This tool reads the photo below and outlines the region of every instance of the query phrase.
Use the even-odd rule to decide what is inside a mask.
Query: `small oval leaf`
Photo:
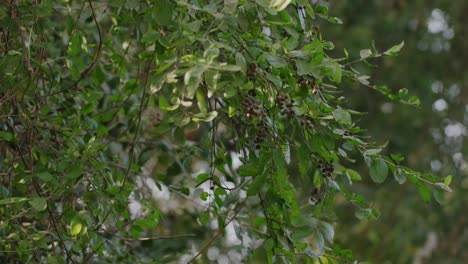
[[[383,183],[387,177],[388,173],[388,166],[384,160],[380,158],[379,158],[372,160],[370,167],[370,171],[369,171],[371,179],[376,183]]]

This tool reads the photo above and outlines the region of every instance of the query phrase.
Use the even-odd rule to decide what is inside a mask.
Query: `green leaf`
[[[236,9],[238,2],[238,0],[225,0],[224,3],[224,11],[228,14],[233,14]]]
[[[205,97],[205,93],[201,90],[197,90],[196,95],[197,100],[197,104],[199,108],[201,113],[207,113],[208,105]]]
[[[208,71],[204,72],[204,78],[206,83],[208,87],[208,91],[207,96],[209,98],[211,98],[214,93],[218,90],[218,82],[221,76],[221,75],[218,71],[212,70],[206,70]],[[201,91],[204,95],[206,93],[202,91]]]
[[[310,154],[308,148],[306,144],[301,144],[297,150],[297,157],[299,165],[299,171],[301,175],[305,175],[306,174],[310,164]]]
[[[267,254],[267,258],[268,264],[273,264],[273,248],[275,243],[274,243],[273,239],[269,238],[265,241],[264,246],[265,249]]]
[[[209,195],[209,193],[207,192],[202,192],[200,195],[200,199],[203,199],[201,200],[206,201]]]
[[[200,223],[206,226],[209,222],[211,218],[210,212],[211,211],[207,210],[205,211],[199,215],[199,217]]]
[[[257,4],[258,4],[266,8],[268,12],[272,13],[270,14],[275,14],[280,11],[287,7],[291,1],[292,0],[256,0]]]
[[[29,202],[34,209],[38,211],[42,211],[46,209],[47,207],[47,203],[46,199],[42,197],[38,197],[31,200]]]
[[[284,67],[288,65],[288,62],[282,58],[278,56],[271,54],[266,54],[265,56],[270,65],[275,68],[280,68]]]
[[[300,76],[312,73],[316,71],[317,71],[317,66],[311,63],[301,60],[297,60],[296,64],[297,70],[297,74]]]
[[[225,189],[221,188],[216,188],[215,192],[214,190],[215,195],[219,196],[220,195],[226,195],[227,193],[227,191]]]
[[[369,149],[365,151],[365,154],[369,156],[371,156],[379,153],[383,150],[381,149]]]
[[[312,228],[308,226],[304,226],[302,227],[297,229],[292,235],[292,239],[296,241],[300,241],[304,239],[305,238],[310,237],[314,232],[314,228]]]
[[[406,182],[407,176],[405,171],[400,168],[399,168],[393,173],[395,174],[393,174],[396,181],[400,184],[402,184]]]
[[[340,64],[334,61],[330,61],[324,64],[325,68],[325,72],[331,79],[332,80],[337,83],[341,83],[342,73],[341,67]]]
[[[41,179],[42,181],[47,182],[55,181],[56,179],[56,177],[55,177],[51,174],[47,172],[44,172],[36,174],[37,178]]]
[[[170,26],[172,23],[172,17],[174,13],[174,4],[169,0],[159,0],[154,2],[153,10],[154,14],[155,21],[161,26]]]
[[[140,8],[140,2],[137,0],[129,0],[125,1],[125,7],[126,7],[131,10],[136,10],[137,12]]]
[[[247,190],[247,195],[250,196],[257,195],[258,193],[265,183],[266,175],[266,173],[262,173],[256,176],[255,177],[249,186]]]
[[[169,104],[167,100],[164,95],[159,95],[158,98],[159,107],[163,110],[167,110],[167,109],[169,106]]]
[[[198,88],[200,83],[202,80],[202,76],[203,72],[207,70],[207,67],[199,65],[197,65],[185,73],[184,78],[185,89],[184,94],[188,99],[192,99],[194,97],[195,93]]]
[[[219,56],[220,50],[218,48],[212,47],[205,50],[203,56],[205,58],[206,62],[210,64]]]
[[[424,202],[428,203],[430,201],[431,197],[431,192],[429,188],[424,184],[419,184],[418,187],[418,191],[420,195]]]
[[[408,103],[411,104],[418,106],[420,106],[420,99],[418,97],[414,96],[413,96],[408,99]]]
[[[186,137],[184,131],[181,127],[178,127],[174,129],[173,134],[173,141],[175,145],[184,145],[186,141]]]
[[[433,194],[435,199],[438,203],[443,205],[446,202],[444,201],[445,195],[445,191],[443,191],[439,189],[434,188],[433,190]]]
[[[333,17],[331,16],[327,18],[328,21],[333,24],[343,24],[343,23],[342,19],[341,19],[337,17]]]
[[[229,65],[225,64],[221,64],[213,67],[211,68],[216,69],[222,71],[228,71],[230,72],[241,71],[241,67],[237,65]]]
[[[317,5],[315,8],[315,13],[318,14],[326,16],[328,15],[328,7],[325,5]]]
[[[13,137],[14,138],[12,133],[4,131],[0,131],[0,139],[6,140],[7,141],[11,141],[9,142],[13,141]]]
[[[272,154],[273,160],[274,165],[277,173],[282,177],[286,176],[287,172],[287,166],[283,152],[279,149],[276,148],[273,152]]]
[[[451,184],[453,176],[452,178],[452,175],[449,175],[444,178],[444,182],[445,186],[449,186]]]
[[[333,116],[337,122],[346,125],[351,125],[352,123],[351,116],[348,111],[341,109],[335,109],[333,112]]]
[[[362,179],[362,178],[358,172],[354,170],[350,169],[346,169],[345,172],[346,174],[351,180],[356,181],[361,181]]]
[[[81,49],[82,37],[81,33],[77,32],[72,36],[72,37],[69,44],[68,51],[70,56],[76,56],[80,54],[82,50]]]
[[[241,165],[243,166],[239,167],[239,175],[243,177],[248,176],[256,176],[258,174],[258,170],[256,166],[251,164],[247,164],[245,165]]]
[[[23,197],[12,197],[8,198],[5,199],[1,200],[0,201],[0,205],[7,204],[16,203],[25,202],[23,201],[27,201],[30,199]]]
[[[192,117],[192,121],[197,122],[203,121],[204,122],[210,122],[215,118],[217,117],[218,113],[217,111],[213,111],[206,113],[202,113],[196,114]]]
[[[205,181],[209,178],[209,174],[205,173],[202,173],[198,175],[197,178],[197,183],[201,183]]]
[[[404,160],[404,157],[400,154],[390,154],[391,158],[397,163],[399,163]]]
[[[402,41],[402,42],[398,44],[393,46],[389,49],[382,54],[384,54],[389,56],[393,56],[397,55],[400,50],[401,50],[404,45],[404,41]]]
[[[161,36],[159,32],[153,31],[149,31],[149,32],[144,33],[141,39],[142,42],[145,43],[153,43],[159,40],[160,36]]]
[[[372,209],[368,208],[360,208],[359,210],[355,212],[355,216],[359,219],[361,220],[370,218],[372,214]]]
[[[245,74],[246,74],[247,68],[247,64],[245,58],[241,53],[237,52],[235,56],[236,65],[238,65],[239,66],[241,71]]]
[[[370,166],[370,171],[369,171],[371,179],[376,183],[383,183],[387,177],[388,173],[388,166],[386,162],[381,158],[377,158],[373,160]]]
[[[400,98],[404,98],[408,93],[408,90],[405,88],[401,89],[400,89],[398,93],[398,94]]]
[[[79,235],[82,230],[83,226],[81,222],[76,218],[73,218],[70,224],[70,233],[72,236],[76,236]]]

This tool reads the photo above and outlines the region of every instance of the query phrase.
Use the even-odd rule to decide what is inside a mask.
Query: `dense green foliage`
[[[336,45],[335,51],[338,55],[345,47],[352,55],[373,41],[377,47],[384,47],[391,43],[404,40],[406,45],[397,58],[373,62],[379,66],[369,71],[370,79],[394,87],[408,87],[411,95],[417,95],[421,102],[421,107],[416,111],[412,107],[397,106],[376,93],[368,91],[364,97],[357,92],[361,89],[357,86],[343,90],[351,108],[369,112],[362,120],[370,135],[378,142],[389,141],[386,151],[404,153],[410,167],[431,172],[439,176],[453,175],[452,186],[454,192],[444,195],[442,206],[433,199],[429,204],[420,205],[417,189],[387,181],[383,188],[376,188],[372,183],[364,181],[353,185],[353,189],[369,198],[382,214],[378,220],[365,222],[352,220],[353,211],[344,205],[339,207],[340,217],[351,220],[345,225],[339,225],[336,230],[337,240],[349,246],[357,258],[371,260],[375,263],[421,263],[467,263],[468,255],[464,249],[468,247],[468,237],[462,234],[466,232],[467,220],[464,208],[468,207],[468,167],[466,162],[468,150],[468,145],[466,140],[468,85],[466,62],[468,58],[466,50],[467,20],[466,13],[468,1],[429,1],[355,1],[351,2],[335,1],[331,2],[332,11],[343,20],[343,27],[320,23],[324,37],[333,41]],[[360,173],[367,170],[361,164]]]
[[[40,2],[6,1],[0,8],[1,39],[0,78],[1,197],[0,202],[1,261],[7,262],[86,263],[151,263],[206,261],[221,258],[235,262],[285,262],[308,263],[320,262],[351,263],[356,259],[345,245],[334,243],[335,227],[349,220],[338,217],[335,205],[344,201],[354,207],[353,214],[359,220],[379,217],[379,212],[360,194],[353,191],[353,184],[369,178],[375,184],[395,179],[400,185],[409,180],[423,198],[417,202],[430,201],[432,194],[441,201],[442,191],[450,191],[451,177],[439,177],[417,172],[405,166],[403,155],[396,153],[382,155],[383,145],[369,141],[358,124],[365,114],[351,109],[343,91],[358,84],[360,95],[370,90],[379,92],[381,97],[416,109],[420,99],[408,95],[408,89],[395,89],[373,84],[360,68],[374,60],[396,56],[403,46],[398,40],[383,51],[366,47],[356,54],[339,53],[333,58],[335,44],[325,39],[317,25],[324,22],[341,25],[341,19],[329,15],[328,6],[302,1],[273,0],[241,1],[49,1]],[[369,170],[359,174],[355,163],[361,159]]]

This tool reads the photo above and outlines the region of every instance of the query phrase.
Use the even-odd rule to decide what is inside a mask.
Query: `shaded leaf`
[[[370,176],[372,180],[376,183],[383,183],[387,177],[388,173],[388,166],[386,162],[381,158],[377,158],[373,160],[372,161],[372,162],[369,169]]]
[[[333,116],[337,122],[346,125],[351,125],[352,122],[351,117],[351,116],[348,111],[341,109],[337,109],[333,111]]]
[[[46,199],[42,197],[38,197],[31,200],[29,202],[34,209],[38,211],[42,211],[46,209],[47,207],[47,203]]]
[[[396,181],[400,184],[402,184],[406,182],[407,176],[405,171],[400,168],[398,168],[394,173],[394,177]]]
[[[355,212],[355,216],[359,219],[361,220],[370,218],[372,214],[372,209],[368,208],[362,208]]]

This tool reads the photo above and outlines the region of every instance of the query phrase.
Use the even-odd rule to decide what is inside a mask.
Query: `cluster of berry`
[[[249,65],[248,73],[247,76],[248,74],[248,79],[250,80],[254,80],[257,76],[257,64],[253,63],[252,63],[250,64]]]
[[[318,168],[322,170],[321,171],[325,177],[331,177],[334,170],[334,169],[331,163],[327,162],[322,161],[324,160],[319,160],[318,164]]]
[[[260,119],[266,119],[267,117],[266,113],[264,113],[262,109],[258,104],[252,97],[248,96],[247,96],[245,100],[242,103],[243,106],[245,110],[246,116],[249,119],[253,119],[251,118],[256,117]]]
[[[310,87],[314,85],[313,81],[310,80],[305,78],[301,78],[298,83],[301,88],[306,88]]]
[[[314,206],[321,202],[321,200],[319,196],[319,189],[316,187],[314,187],[311,193],[311,195],[309,199],[309,205],[310,203],[313,207]]]
[[[310,129],[314,128],[313,127],[313,125],[311,121],[307,119],[303,119],[299,120],[300,125],[305,126]]]
[[[268,134],[268,128],[266,123],[264,122],[260,122],[258,126],[257,134],[254,140],[255,145],[256,149],[260,149],[261,147],[261,145],[260,144],[265,141]]]
[[[245,99],[242,103],[247,119],[252,120],[256,120],[257,128],[255,132],[256,136],[255,137],[254,142],[256,149],[261,149],[261,143],[265,141],[268,135],[268,127],[266,121],[267,117],[268,117],[264,110],[255,99],[256,93],[254,90],[251,90],[245,98]]]
[[[276,102],[280,108],[281,109],[281,113],[282,115],[286,115],[288,118],[292,118],[295,117],[295,111],[293,107],[295,102],[294,99],[290,99],[289,101],[289,96],[286,94],[278,94],[276,98]]]

